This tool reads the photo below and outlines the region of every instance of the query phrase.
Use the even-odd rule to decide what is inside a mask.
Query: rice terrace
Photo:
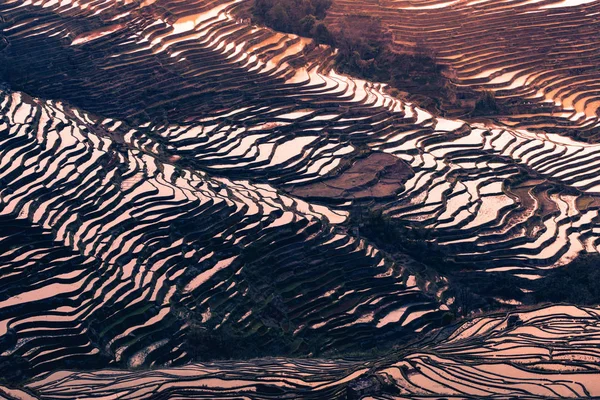
[[[0,400],[97,399],[530,399],[600,398],[600,0],[0,0]]]

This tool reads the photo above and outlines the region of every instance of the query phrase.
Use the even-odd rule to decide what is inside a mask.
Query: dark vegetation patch
[[[197,321],[193,321],[185,338],[185,345],[187,353],[196,361],[208,361],[222,359],[248,359],[262,357],[266,355],[278,356],[291,354],[293,346],[291,338],[282,331],[271,329],[265,330],[259,337],[255,336],[242,335],[233,331],[230,327],[226,325],[218,330],[215,330],[215,322],[201,323]]]
[[[491,91],[483,91],[480,97],[477,101],[471,115],[475,117],[482,116],[496,115],[502,112],[501,108],[498,103],[493,92]]]
[[[518,277],[506,272],[493,272],[477,271],[477,264],[458,263],[443,254],[434,243],[427,230],[412,226],[406,226],[382,214],[357,207],[351,214],[350,226],[357,226],[361,236],[369,240],[393,257],[403,254],[408,254],[423,265],[421,270],[414,272],[418,280],[431,282],[438,273],[448,278],[449,290],[444,293],[443,300],[453,297],[452,312],[443,316],[442,326],[451,323],[455,317],[464,317],[474,312],[490,311],[496,309],[510,307],[497,301],[496,299],[514,299],[525,305],[533,305],[543,303],[566,303],[582,305],[596,305],[600,303],[600,255],[585,253],[567,265],[548,270],[543,278],[532,280]],[[428,291],[432,295],[438,289],[434,284]]]
[[[253,20],[281,32],[292,33],[313,38],[317,44],[327,44],[338,48],[338,54],[335,60],[336,68],[341,72],[369,80],[390,84],[392,96],[400,94],[424,107],[437,110],[443,116],[467,116],[480,117],[513,113],[510,109],[502,107],[496,100],[493,93],[488,91],[480,93],[468,88],[456,86],[450,78],[452,71],[435,61],[435,55],[424,46],[408,47],[402,51],[394,50],[391,34],[383,28],[380,19],[366,15],[346,15],[335,30],[330,30],[324,19],[333,0],[256,0],[249,11]]]
[[[568,264],[549,271],[548,275],[542,279],[534,281],[534,286],[533,301],[538,303],[545,302],[550,302],[557,303],[562,302],[583,305],[595,305],[600,304],[600,254],[583,253],[579,257]]]
[[[365,398],[370,395],[380,395],[388,394],[393,396],[402,394],[399,388],[395,383],[393,379],[386,375],[377,375],[373,374],[366,377],[351,381],[346,388],[346,399],[352,400]]]
[[[395,259],[401,259],[405,253],[420,263],[412,267],[411,272],[417,277],[417,282],[429,282],[427,291],[432,297],[440,288],[435,283],[440,274],[448,278],[450,289],[444,293],[443,301],[451,297],[455,298],[451,312],[443,316],[441,324],[446,325],[454,321],[457,316],[467,316],[470,312],[491,308],[487,301],[458,280],[455,281],[451,279],[453,273],[459,273],[464,266],[456,265],[437,249],[436,245],[432,241],[428,230],[412,226],[408,227],[384,215],[379,211],[375,211],[362,207],[356,207],[350,214],[349,226],[358,226],[356,230],[360,236],[365,238]]]
[[[325,18],[327,9],[331,6],[333,0],[255,0],[252,10],[252,15],[257,22],[265,25],[282,32],[299,34],[303,36],[314,37],[318,42],[331,44],[328,36],[328,31],[322,20]]]
[[[333,34],[335,46],[340,50],[336,60],[336,66],[341,72],[371,80],[387,83],[396,89],[419,96],[434,99],[434,104],[427,104],[435,107],[442,101],[457,101],[455,87],[444,74],[445,68],[434,60],[433,55],[428,53],[426,48],[421,47],[400,53],[393,50],[391,46],[392,38],[383,28],[379,19],[366,16],[346,16],[339,29]],[[426,102],[423,97],[420,102]]]

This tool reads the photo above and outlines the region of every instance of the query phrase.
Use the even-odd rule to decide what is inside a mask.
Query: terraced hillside
[[[565,134],[594,143],[598,141],[598,121],[600,102],[597,43],[600,39],[598,14],[600,10],[599,2],[587,0],[517,0],[505,1],[483,0],[430,1],[374,0],[334,0],[325,20],[333,31],[348,18],[360,22],[361,18],[376,18],[393,37],[394,48],[400,51],[412,51],[416,48],[433,52],[437,61],[451,67],[453,80],[459,84],[479,90],[493,91],[504,110],[494,120],[507,127]]]
[[[535,314],[484,317],[486,330],[465,338],[459,332],[471,322],[441,330],[458,313],[527,303],[545,278],[583,253],[599,253],[600,145],[580,142],[554,131],[438,117],[410,103],[386,94],[383,85],[338,74],[333,67],[335,50],[295,35],[274,32],[235,17],[245,1],[2,1],[0,117],[0,357],[0,374],[6,382],[43,398],[108,397],[121,398],[236,397],[242,395],[259,398],[353,396],[368,392],[405,396],[520,394],[594,394],[593,371],[566,381],[550,375],[556,386],[525,383],[539,378],[538,368],[563,368],[564,363],[546,351],[546,336],[536,331],[551,325],[566,344],[574,345],[566,329],[582,336],[581,353],[592,354],[595,308],[551,308],[540,318]],[[537,356],[500,365],[493,346],[513,347],[521,325],[535,333],[526,339]],[[496,385],[463,387],[439,368],[464,376],[482,374]],[[349,357],[384,350],[390,355],[365,362]],[[566,351],[578,370],[594,368],[577,357],[579,350]],[[261,360],[230,362],[213,360],[257,357]],[[272,356],[336,358],[330,361]],[[511,290],[496,285],[510,278]],[[518,375],[514,368],[528,369],[528,376]],[[3,389],[9,397],[27,395]]]
[[[58,371],[32,380],[24,387],[28,392],[5,388],[3,394],[14,399],[61,399],[102,397],[136,399],[163,398],[252,398],[261,399],[296,398],[318,399],[327,398],[419,399],[436,398],[528,398],[532,399],[596,397],[600,395],[597,340],[599,310],[595,308],[580,308],[569,306],[557,306],[506,315],[495,315],[475,319],[457,327],[443,330],[435,337],[420,343],[420,349],[405,350],[370,363],[348,361],[269,359],[225,363],[191,364],[182,367],[133,372],[118,370],[106,370],[86,372]]]

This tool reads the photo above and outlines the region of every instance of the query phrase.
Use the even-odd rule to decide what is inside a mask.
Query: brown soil
[[[368,157],[358,160],[349,168],[338,176],[326,179],[320,182],[292,189],[290,193],[296,196],[307,198],[361,199],[386,197],[393,195],[402,189],[405,182],[414,175],[412,168],[402,160],[392,155],[384,153],[372,153]]]

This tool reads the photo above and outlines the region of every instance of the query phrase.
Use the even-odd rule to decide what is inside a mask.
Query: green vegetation
[[[458,317],[465,317],[474,312],[490,310],[499,306],[493,298],[511,298],[526,302],[526,295],[519,289],[522,279],[507,274],[476,271],[477,266],[463,263],[457,264],[451,259],[445,256],[433,242],[429,230],[420,228],[415,225],[406,226],[380,213],[358,208],[351,212],[350,226],[360,226],[360,234],[372,242],[380,249],[384,250],[393,258],[400,257],[404,254],[408,254],[419,263],[411,267],[411,271],[417,278],[417,282],[421,281],[430,282],[427,291],[433,296],[440,288],[435,285],[436,279],[440,275],[447,278],[449,290],[444,293],[444,299],[455,298],[450,311],[442,316],[440,325],[449,325]]]
[[[391,48],[392,39],[383,29],[379,19],[366,16],[346,16],[339,30],[334,36],[336,45],[339,51],[336,61],[337,66],[341,72],[356,75],[368,79],[388,83],[394,87],[405,91],[413,89],[422,92],[429,90],[445,90],[448,80],[442,75],[443,67],[436,63],[432,56],[427,54],[424,48],[413,49],[414,53],[398,53]]]
[[[431,91],[433,93],[447,92],[448,80],[442,74],[443,67],[436,63],[434,59],[423,50],[417,49],[416,53],[398,53],[391,49],[391,37],[383,30],[379,19],[366,16],[345,16],[340,29],[333,34],[323,22],[327,10],[331,5],[331,0],[256,0],[252,9],[252,14],[255,20],[276,30],[312,37],[316,42],[335,46],[340,50],[336,59],[337,68],[342,72],[385,83],[402,90],[415,89],[421,92]]]
[[[587,305],[593,305],[600,304],[600,267],[600,255],[585,253],[567,265],[551,270],[548,276],[537,281],[533,296],[536,303],[547,302],[566,302],[574,304]]]
[[[500,108],[495,97],[494,93],[491,91],[482,91],[480,98],[476,103],[471,115],[473,116],[496,115],[500,113]]]
[[[276,332],[274,329],[266,330],[259,341],[255,336],[245,336],[235,333],[227,326],[215,331],[214,322],[202,323],[192,319],[189,332],[186,336],[185,346],[188,353],[192,356],[194,360],[204,361],[220,359],[247,359],[261,357],[265,355],[281,356],[291,354],[293,345],[289,337],[282,332]]]
[[[258,22],[279,31],[298,34],[304,36],[313,37],[320,43],[331,43],[329,33],[326,27],[321,22],[326,15],[326,11],[331,5],[331,0],[256,0],[252,9],[252,15]]]
[[[415,276],[430,280],[436,271],[448,278],[450,290],[446,296],[454,297],[452,311],[458,316],[467,316],[472,312],[491,310],[499,306],[493,298],[504,298],[515,299],[526,305],[545,303],[565,303],[585,305],[600,305],[600,270],[600,255],[584,253],[567,265],[550,270],[544,278],[537,280],[526,280],[510,274],[475,271],[475,266],[454,263],[430,245],[426,232],[412,226],[408,228],[377,212],[362,212],[354,211],[350,225],[360,225],[360,234],[373,242],[381,249],[391,254],[398,253],[405,253],[410,255],[416,260],[426,264],[423,271],[416,271]],[[451,312],[442,317],[441,325],[451,324],[455,317]],[[521,288],[531,291],[525,294]]]
[[[401,251],[409,254],[418,259],[420,255],[427,255],[428,264],[434,264],[447,265],[448,263],[443,254],[437,252],[434,246],[429,239],[429,231],[415,226],[408,227],[403,225],[384,215],[379,211],[363,210],[357,207],[351,215],[352,219],[350,225],[356,225],[360,226],[360,233],[377,244],[378,247],[390,253]]]
[[[250,11],[254,21],[282,32],[292,33],[313,38],[317,44],[327,44],[337,47],[339,51],[335,61],[337,69],[341,72],[365,79],[389,84],[391,95],[398,95],[400,91],[407,93],[410,100],[424,107],[437,110],[442,115],[481,117],[512,113],[507,107],[503,107],[497,102],[493,92],[487,91],[480,93],[470,89],[456,86],[446,75],[446,67],[436,62],[435,57],[421,44],[398,51],[397,46],[393,46],[392,36],[382,27],[380,19],[366,15],[346,15],[335,30],[330,30],[323,20],[333,0],[256,0]]]
[[[384,251],[393,259],[402,260],[407,253],[417,262],[410,266],[411,273],[417,278],[417,282],[429,282],[427,291],[432,297],[440,289],[435,283],[440,274],[447,276],[455,269],[454,265],[443,256],[430,242],[428,236],[429,231],[413,226],[407,227],[384,215],[379,211],[373,211],[357,207],[351,211],[349,226],[359,226],[360,235],[373,243],[378,248]],[[462,315],[466,315],[471,311],[482,305],[481,301],[460,285],[453,296],[457,299],[455,306]],[[444,314],[439,322],[439,325],[450,325],[455,319],[455,313],[449,312]],[[407,263],[403,261],[399,261],[406,267]]]
[[[21,382],[28,377],[28,372],[31,368],[30,362],[25,358],[19,355],[13,354],[7,356],[3,356],[4,358],[3,362],[10,366],[10,368],[4,369],[4,374],[0,378],[0,385],[9,385],[15,382]]]

